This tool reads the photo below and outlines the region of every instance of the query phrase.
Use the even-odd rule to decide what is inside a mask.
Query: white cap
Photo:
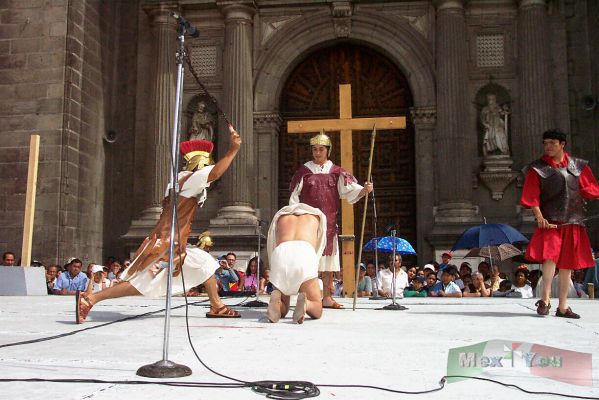
[[[92,267],[92,273],[103,272],[103,266],[101,265],[97,265],[97,264]]]
[[[429,269],[434,271],[434,265],[432,264],[427,264],[423,267],[423,271],[425,269]]]

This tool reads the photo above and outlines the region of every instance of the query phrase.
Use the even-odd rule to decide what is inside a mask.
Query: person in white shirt
[[[528,269],[519,268],[521,269],[516,270],[515,275],[515,279],[511,287],[511,289],[522,294],[522,298],[533,298],[534,296],[533,290],[531,286],[527,283],[528,273]]]
[[[391,255],[389,259],[390,264],[389,268],[379,271],[379,275],[377,285],[379,289],[379,295],[391,298],[393,295],[393,289],[392,285],[393,279],[393,268],[395,268],[395,298],[403,298],[403,291],[408,285],[408,274],[401,268],[402,258],[400,254],[396,254],[394,263],[393,264]]]

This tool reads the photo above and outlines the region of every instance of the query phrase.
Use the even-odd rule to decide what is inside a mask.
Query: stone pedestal
[[[0,296],[32,296],[39,295],[43,296],[47,295],[46,279],[45,274],[45,269],[40,267],[2,267],[0,269]]]
[[[502,199],[505,190],[512,181],[516,180],[518,173],[511,169],[513,161],[508,155],[492,155],[487,157],[483,161],[483,169],[479,174],[480,179],[487,187],[491,192],[492,198],[498,201]]]

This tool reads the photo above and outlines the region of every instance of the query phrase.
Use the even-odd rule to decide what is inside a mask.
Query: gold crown
[[[204,231],[199,236],[197,245],[200,249],[205,250],[207,250],[211,248],[214,244],[214,243],[210,235],[210,231]]]

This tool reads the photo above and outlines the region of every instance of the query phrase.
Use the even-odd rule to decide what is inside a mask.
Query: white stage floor
[[[449,349],[497,339],[540,344],[578,352],[593,353],[593,387],[571,385],[506,369],[499,375],[488,376],[535,391],[551,391],[599,398],[599,302],[590,300],[572,300],[573,311],[583,315],[579,321],[553,317],[536,317],[534,299],[404,299],[399,302],[409,307],[407,311],[386,311],[374,310],[389,302],[359,299],[357,311],[351,312],[351,299],[342,299],[347,310],[325,310],[322,320],[308,320],[302,325],[293,325],[288,318],[275,325],[261,322],[265,309],[238,308],[242,314],[242,319],[205,319],[207,302],[190,307],[190,322],[193,342],[204,361],[215,370],[243,380],[302,380],[320,384],[365,384],[409,391],[433,389],[446,373]],[[113,380],[139,380],[135,374],[137,367],[162,359],[163,313],[103,326],[107,322],[162,309],[165,300],[139,297],[111,300],[94,307],[85,325],[74,325],[74,297],[49,296],[45,297],[0,297],[0,345],[65,333],[84,328],[95,328],[46,342],[0,348],[0,378],[65,378]],[[74,383],[43,383],[1,382],[0,399],[155,399],[259,399],[264,397],[246,389],[178,388],[154,385],[129,385]],[[519,391],[488,382],[470,380],[445,385],[445,389],[436,393],[408,397],[416,399],[537,399],[557,397],[524,394]],[[184,308],[173,310],[169,358],[192,368],[194,374],[180,381],[227,382],[199,365],[189,346],[185,328]],[[321,387],[321,399],[393,399],[407,397],[376,390]],[[174,298],[173,306],[183,305],[183,298]],[[227,299],[228,304],[238,303],[244,299]],[[190,303],[207,299],[193,297]]]

